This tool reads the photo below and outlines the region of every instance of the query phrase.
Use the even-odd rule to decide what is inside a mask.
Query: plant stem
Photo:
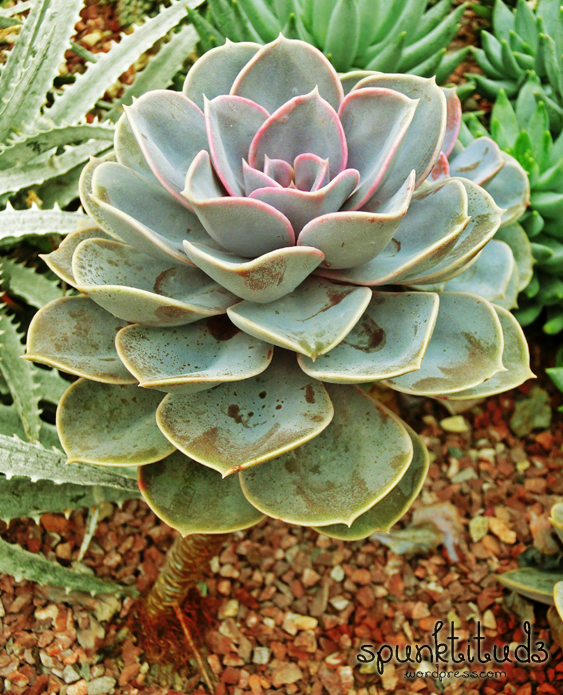
[[[177,538],[170,549],[165,563],[147,598],[146,604],[147,612],[153,616],[173,609],[181,604],[191,588],[197,583],[201,576],[205,564],[214,556],[218,554],[227,536],[223,534],[194,534]]]

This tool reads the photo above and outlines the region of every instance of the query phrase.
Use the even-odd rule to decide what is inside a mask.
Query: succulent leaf
[[[270,368],[256,376],[231,383],[226,383],[200,395],[169,394],[158,408],[157,421],[162,432],[183,453],[226,476],[267,461],[295,448],[318,436],[330,423],[334,411],[329,397],[323,385],[307,376],[299,369],[294,356],[277,350]],[[278,416],[284,411],[283,419]]]
[[[500,306],[494,306],[502,327],[504,342],[502,357],[503,364],[507,371],[500,371],[481,384],[474,387],[450,394],[446,399],[451,401],[462,400],[468,400],[484,398],[517,387],[529,379],[535,378],[529,367],[529,352],[526,340],[521,327],[518,322],[510,312]]]
[[[119,385],[95,382],[80,378],[68,388],[60,402],[57,412],[57,430],[69,462],[95,463],[110,466],[120,466],[141,465],[157,461],[169,455],[175,449],[161,433],[157,426],[155,416],[161,397],[160,393],[130,385]]]
[[[150,325],[175,326],[193,322],[205,317],[224,313],[236,300],[232,295],[204,275],[199,269],[185,265],[176,265],[152,258],[124,244],[110,240],[88,239],[81,242],[73,254],[73,274],[76,279],[77,288],[113,315],[125,321]]]
[[[419,493],[425,480],[429,465],[429,453],[419,436],[407,425],[402,423],[411,439],[413,447],[413,456],[410,464],[406,472],[389,494],[361,515],[349,526],[342,524],[335,524],[316,527],[315,530],[330,537],[348,541],[362,540],[370,536],[377,531],[387,532],[406,512]]]
[[[153,511],[169,525],[176,529],[184,536],[195,533],[229,533],[251,527],[263,519],[264,515],[249,503],[243,495],[238,475],[231,475],[226,477],[206,466],[200,465],[177,451],[161,461],[141,467],[138,475],[139,487],[144,498]]]
[[[224,317],[216,317],[205,322],[179,327],[172,330],[136,325],[129,326],[119,331],[116,339],[117,349],[122,360],[132,374],[136,376],[142,387],[173,393],[191,394],[211,388],[225,382],[247,379],[263,372],[271,362],[273,351],[271,346],[238,330]]]
[[[26,359],[56,367],[68,373],[105,383],[122,384],[134,384],[136,380],[121,363],[115,347],[115,337],[117,331],[127,325],[126,322],[112,316],[90,299],[83,296],[57,298],[35,315],[28,330]]]
[[[476,386],[497,373],[505,370],[502,363],[503,343],[503,334],[502,327],[493,306],[479,297],[464,293],[447,292],[440,294],[440,305],[433,333],[419,370],[390,379],[384,382],[396,390],[414,395],[434,395],[447,394]]]
[[[230,308],[227,312],[232,322],[242,330],[269,343],[309,356],[313,359],[329,351],[341,342],[359,320],[371,299],[371,291],[367,288],[333,285],[323,280],[310,278],[304,281],[296,290],[269,304],[260,304],[244,301]]]
[[[320,380],[331,383],[365,383],[392,377],[419,369],[435,325],[439,303],[438,295],[430,292],[418,293],[404,292],[400,293],[384,292],[374,292],[371,301],[362,317],[340,344],[314,361],[299,354],[298,361],[304,372]]]
[[[268,303],[277,300],[296,289],[317,267],[325,257],[319,249],[306,246],[284,248],[273,251],[251,260],[232,254],[185,241],[184,248],[189,259],[203,271],[217,282],[240,298],[258,303]]]
[[[413,446],[410,436],[398,418],[380,404],[373,400],[357,387],[328,385],[327,390],[334,407],[334,417],[330,425],[311,441],[288,454],[239,473],[243,491],[247,499],[264,514],[296,524],[319,526],[331,524],[345,524],[350,526],[354,520],[380,500],[396,486],[407,471],[413,456]]]

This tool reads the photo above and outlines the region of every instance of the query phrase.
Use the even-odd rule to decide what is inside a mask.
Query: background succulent
[[[538,103],[526,85],[513,107],[502,90],[493,106],[490,125],[491,135],[501,148],[516,158],[528,173],[531,187],[531,205],[521,220],[522,226],[531,242],[528,246],[534,258],[534,273],[528,285],[524,288],[519,301],[519,309],[514,313],[522,325],[528,325],[538,318],[546,306],[546,320],[543,328],[546,333],[556,334],[563,330],[563,233],[560,220],[563,209],[563,178],[561,174],[561,158],[563,150],[563,139],[560,135],[554,142],[550,131],[547,110],[542,101]],[[484,134],[486,130],[475,115],[469,115],[466,122],[468,127],[462,130],[462,137],[467,139]],[[521,234],[522,253],[527,245]]]
[[[304,0],[245,0],[238,2],[227,0],[209,0],[207,12],[203,15],[191,10],[190,15],[200,37],[200,47],[204,51],[224,43],[225,39],[264,43],[274,40],[280,32],[291,38],[307,41],[323,51],[339,71],[344,72],[354,68],[392,72],[406,72],[423,76],[437,75],[438,83],[443,83],[467,55],[468,48],[446,54],[446,50],[459,29],[465,5],[461,5],[451,12],[452,0],[441,0],[428,9],[428,0]]]
[[[356,385],[377,380],[406,393],[468,399],[503,391],[531,377],[522,329],[506,310],[465,292],[387,291],[382,285],[425,285],[452,279],[472,262],[498,229],[503,212],[485,190],[467,178],[441,175],[457,136],[459,108],[448,109],[446,94],[434,82],[414,75],[350,74],[340,79],[325,57],[310,44],[281,37],[270,44],[230,43],[209,52],[189,71],[182,95],[157,89],[128,107],[116,130],[115,154],[90,161],[81,177],[82,201],[97,228],[76,231],[46,260],[53,271],[83,294],[52,301],[35,316],[28,335],[28,357],[82,377],[62,396],[56,423],[68,460],[110,465],[139,465],[140,490],[156,513],[183,533],[222,533],[255,524],[264,514],[313,527],[340,538],[362,538],[397,521],[419,491],[428,463],[425,448],[413,431]]]
[[[559,0],[539,0],[534,11],[526,0],[519,0],[515,9],[510,8],[501,0],[495,0],[492,16],[492,33],[484,30],[481,35],[481,48],[471,47],[472,54],[485,75],[472,74],[467,76],[476,83],[477,92],[493,102],[502,88],[509,99],[515,99],[524,85],[529,84],[544,103],[550,116],[552,130],[558,134],[563,126],[563,47],[562,40],[563,17],[561,13]]]

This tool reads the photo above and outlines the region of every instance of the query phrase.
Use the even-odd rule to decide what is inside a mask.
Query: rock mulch
[[[560,647],[552,643],[544,607],[513,596],[497,582],[495,575],[517,567],[516,557],[532,544],[542,552],[550,552],[549,508],[563,497],[563,435],[560,422],[521,440],[512,435],[506,423],[521,392],[493,398],[464,416],[448,417],[441,407],[428,402],[421,416],[432,463],[423,491],[410,513],[397,526],[407,527],[412,517],[446,519],[444,544],[413,556],[398,555],[376,540],[348,543],[332,540],[311,530],[269,520],[248,531],[233,534],[205,573],[202,603],[211,606],[200,646],[217,681],[216,695],[268,694],[359,695],[454,693],[527,695],[563,693],[563,660]],[[93,598],[2,576],[0,580],[0,679],[3,691],[19,695],[38,695],[43,692],[77,695],[195,692],[205,694],[193,660],[177,672],[169,663],[149,664],[131,629],[135,601],[111,596]],[[535,639],[544,641],[552,654],[547,666],[505,665],[506,678],[451,685],[430,679],[405,680],[405,666],[388,664],[382,677],[375,672],[375,662],[361,664],[355,659],[361,644],[429,644],[436,621],[453,622],[461,639],[474,635],[475,620],[481,620],[488,646],[524,642],[523,620],[533,621]],[[104,504],[98,529],[83,561],[101,577],[147,591],[154,580],[175,534],[140,501],[130,501],[120,509]],[[69,565],[79,551],[87,513],[81,510],[69,516],[44,514],[39,525],[25,519],[0,526],[1,537]]]

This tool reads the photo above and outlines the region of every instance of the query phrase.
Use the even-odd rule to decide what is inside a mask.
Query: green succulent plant
[[[524,85],[528,84],[544,103],[549,115],[553,132],[560,133],[563,127],[563,11],[559,0],[539,0],[534,11],[525,0],[518,0],[516,9],[512,10],[501,0],[495,0],[492,18],[492,33],[484,30],[481,35],[481,48],[471,47],[472,54],[485,75],[474,74],[468,75],[475,84],[478,92],[489,100],[494,101],[502,89],[510,100],[517,98]]]
[[[527,598],[552,606],[547,615],[552,629],[558,633],[558,644],[563,636],[563,562],[563,556],[561,551],[563,540],[563,503],[557,503],[551,508],[550,519],[554,536],[554,552],[550,555],[543,555],[534,549],[529,549],[533,552],[526,551],[519,557],[520,569],[512,570],[498,576],[499,581],[508,588]]]
[[[205,51],[222,44],[227,40],[265,43],[274,40],[281,31],[288,37],[309,42],[324,52],[338,71],[345,72],[353,68],[394,72],[406,72],[423,76],[437,75],[439,83],[443,83],[467,55],[469,49],[463,49],[447,54],[446,50],[459,28],[466,5],[461,5],[451,12],[452,0],[441,0],[427,10],[428,0],[244,0],[209,0],[206,15],[192,10],[190,15],[200,37],[200,48]]]
[[[491,135],[501,148],[518,160],[528,173],[531,190],[531,206],[520,221],[531,243],[529,247],[534,259],[534,272],[528,285],[522,289],[518,309],[515,314],[522,325],[528,325],[538,318],[546,307],[543,330],[549,334],[557,334],[563,330],[563,228],[560,221],[563,210],[563,179],[561,163],[563,152],[563,135],[558,136],[554,142],[550,131],[548,114],[542,100],[538,103],[527,84],[521,92],[514,108],[502,90],[493,107],[490,125]],[[474,114],[467,116],[467,128],[463,128],[461,137],[470,141],[472,137],[484,135],[487,131]],[[525,241],[522,237],[521,242],[523,254]]]
[[[34,317],[28,334],[27,357],[82,377],[65,392],[57,412],[57,430],[69,460],[106,465],[139,465],[139,489],[156,514],[183,533],[222,533],[251,526],[266,515],[317,528],[337,538],[354,539],[391,526],[403,514],[420,489],[428,466],[427,451],[416,433],[358,386],[375,380],[408,394],[468,399],[504,391],[532,377],[523,331],[508,311],[468,292],[428,292],[411,289],[451,279],[469,266],[497,231],[503,212],[488,192],[467,178],[442,175],[459,127],[459,108],[448,113],[448,93],[421,76],[354,73],[340,78],[322,53],[307,43],[280,37],[270,44],[230,43],[207,52],[188,73],[183,94],[156,89],[135,102],[117,124],[114,155],[91,159],[81,177],[81,200],[96,227],[70,234],[58,250],[45,258],[51,269],[82,294],[53,300]]]

